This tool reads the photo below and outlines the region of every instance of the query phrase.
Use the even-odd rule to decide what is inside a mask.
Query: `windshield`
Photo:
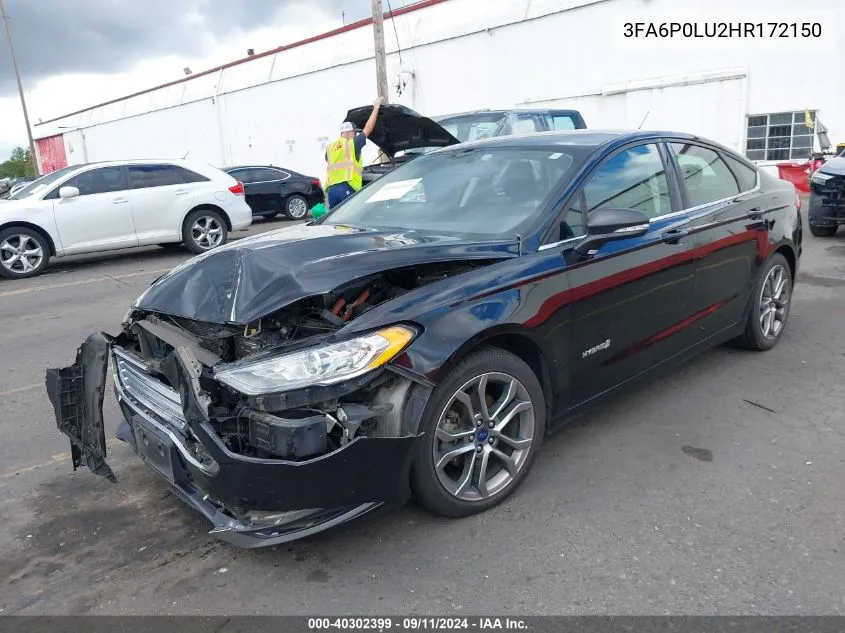
[[[10,196],[9,200],[19,200],[41,192],[58,180],[80,167],[79,165],[74,165],[53,172],[31,182]]]
[[[362,228],[434,231],[469,237],[489,238],[514,235],[518,228],[535,222],[542,203],[573,165],[574,159],[568,148],[528,149],[503,147],[444,150],[421,156],[398,167],[360,191],[324,217],[322,223],[333,225],[349,225]]]
[[[437,120],[440,125],[461,142],[465,142],[495,136],[506,121],[507,115],[503,113],[480,113],[476,114],[442,118]]]

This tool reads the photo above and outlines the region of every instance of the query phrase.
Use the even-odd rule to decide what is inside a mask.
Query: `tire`
[[[284,212],[287,218],[291,220],[300,220],[307,217],[309,209],[308,204],[305,198],[298,194],[290,195],[285,201]]]
[[[744,333],[735,341],[743,348],[755,351],[766,351],[771,349],[777,344],[786,328],[790,311],[793,282],[789,264],[783,255],[775,253],[761,270],[754,287],[749,314]],[[780,283],[778,274],[782,274],[783,290],[771,299],[767,300],[767,296],[773,296],[773,286],[768,282]],[[763,320],[763,310],[773,310],[773,321]]]
[[[542,444],[545,428],[545,400],[540,382],[529,366],[515,355],[497,348],[485,348],[469,355],[453,368],[434,390],[423,412],[421,430],[424,434],[419,442],[411,470],[411,488],[417,501],[428,510],[441,516],[460,517],[476,514],[499,504],[518,488],[529,472],[536,454]],[[481,378],[487,376],[486,391],[491,401],[487,403],[489,416],[472,400],[473,408],[480,420],[470,415],[465,405],[459,405],[454,398],[465,389],[477,394]],[[499,435],[488,420],[505,418],[513,406],[507,403],[528,403],[532,408],[515,413]],[[507,402],[501,403],[506,395],[505,386],[512,379],[516,380],[515,396]],[[477,483],[480,471],[484,464],[487,496],[482,494]],[[510,444],[500,439],[503,435],[527,444],[518,451]],[[508,457],[515,472],[507,472],[497,452]],[[461,454],[447,462],[443,462],[442,455],[461,449]],[[505,405],[504,415],[495,415],[500,403]],[[470,475],[470,485],[462,486],[468,470]],[[443,439],[447,434],[456,439],[447,441]]]
[[[36,231],[23,227],[11,227],[0,232],[0,276],[9,279],[19,279],[32,277],[42,274],[49,262],[51,254],[49,242],[45,237]]]
[[[221,213],[210,209],[198,209],[188,214],[184,222],[182,231],[184,243],[190,251],[196,254],[201,254],[225,244],[228,238],[228,232],[226,223]]]
[[[814,236],[819,237],[830,237],[834,236],[837,232],[839,226],[815,226],[811,224],[809,226],[810,233]]]

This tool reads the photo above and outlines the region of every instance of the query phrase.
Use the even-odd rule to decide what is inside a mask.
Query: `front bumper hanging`
[[[198,375],[200,365],[188,347],[177,348],[162,365],[169,386],[152,375],[144,361],[119,345],[121,340],[99,332],[88,337],[78,351],[75,364],[67,368],[47,370],[46,383],[59,430],[70,438],[74,470],[83,463],[94,473],[116,480],[107,462],[102,403],[109,357],[114,365],[115,393],[124,418],[117,431],[118,438],[128,443],[143,461],[169,483],[174,493],[213,523],[212,535],[241,547],[260,547],[302,538],[368,513],[381,506],[405,503],[410,495],[408,481],[413,448],[418,436],[357,438],[334,451],[302,462],[249,457],[231,452],[213,429],[208,396],[200,391]]]

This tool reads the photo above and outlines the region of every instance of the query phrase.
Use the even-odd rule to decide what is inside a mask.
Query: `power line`
[[[26,104],[25,96],[15,55],[10,29],[8,23],[8,17],[5,12],[3,0],[0,0],[0,17],[3,21],[8,46],[19,93],[29,144],[34,173],[36,177],[39,175],[35,145],[32,134]]]
[[[401,49],[396,22],[390,2],[390,0],[386,0],[387,2],[388,10],[391,16],[391,21],[394,31],[396,39],[397,46],[397,50],[400,66],[402,66],[402,62]]]

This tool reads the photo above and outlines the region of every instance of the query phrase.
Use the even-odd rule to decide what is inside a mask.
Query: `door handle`
[[[689,234],[689,229],[676,229],[664,232],[661,236],[662,242],[669,244],[677,244],[681,239],[685,237]]]
[[[753,220],[757,220],[762,219],[763,213],[760,207],[755,207],[748,212],[746,216],[749,219]]]
[[[113,204],[121,204],[129,202],[128,198],[124,197],[117,197],[119,198],[115,198],[112,200]]]

